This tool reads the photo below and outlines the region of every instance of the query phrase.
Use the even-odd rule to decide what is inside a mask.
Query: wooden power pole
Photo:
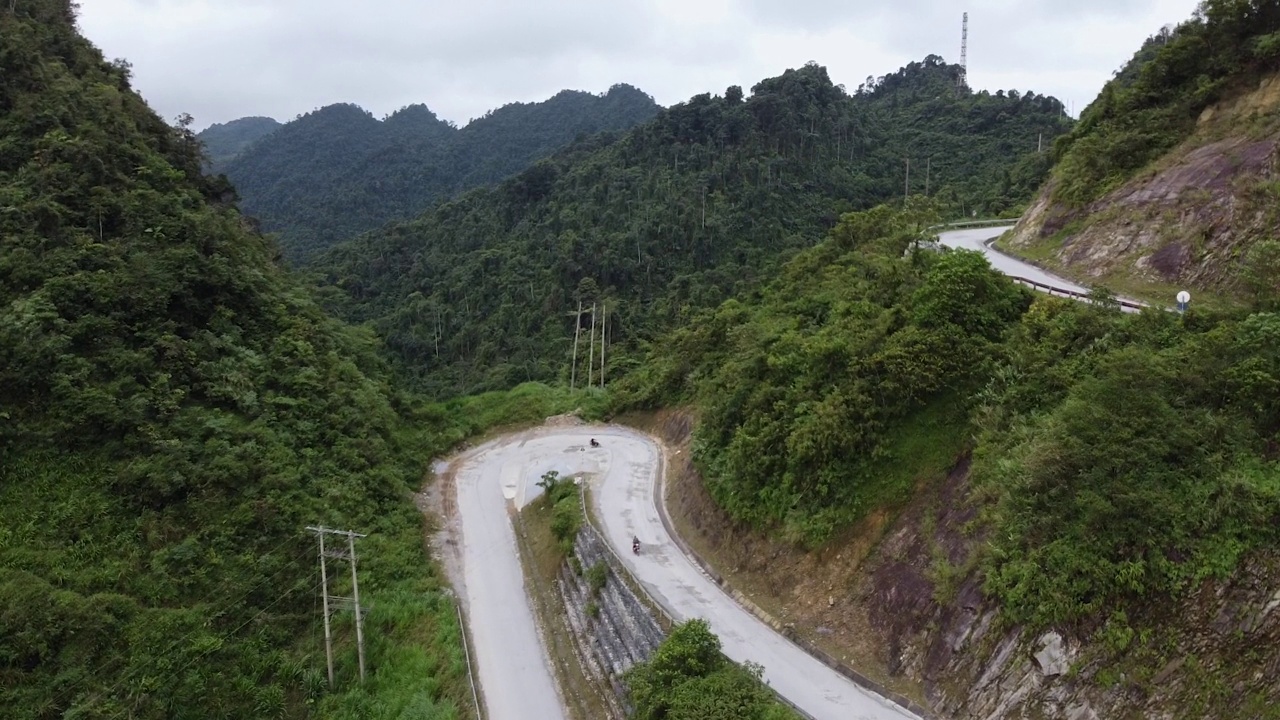
[[[366,675],[365,656],[363,637],[363,614],[360,603],[358,586],[356,554],[354,540],[367,536],[347,530],[328,529],[322,526],[308,526],[306,529],[317,534],[319,541],[319,553],[322,581],[321,589],[323,604],[327,669],[330,688],[334,686],[333,654],[330,617],[332,613],[331,605],[350,605],[354,610],[360,679],[363,684]],[[333,596],[329,593],[326,558],[348,560],[352,575],[352,597]],[[347,540],[347,549],[326,549],[325,539],[326,535],[346,536]]]

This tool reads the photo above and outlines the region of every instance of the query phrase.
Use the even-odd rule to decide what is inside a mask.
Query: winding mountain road
[[[1045,271],[1037,267],[995,250],[988,242],[1004,233],[1012,224],[1005,226],[950,230],[939,233],[939,241],[947,247],[979,251],[985,255],[993,268],[1007,275],[1025,278],[1040,283],[1085,294],[1089,293],[1090,289]]]
[[[737,604],[674,543],[658,514],[661,449],[649,436],[616,426],[563,426],[538,428],[497,438],[457,456],[447,466],[454,479],[457,513],[453,544],[462,572],[454,573],[468,613],[474,653],[488,720],[561,719],[567,716],[526,590],[510,514],[542,493],[535,483],[550,469],[565,475],[583,474],[590,478],[596,510],[607,539],[648,593],[676,619],[705,618],[721,639],[726,655],[737,661],[750,661],[763,666],[765,679],[783,697],[810,716],[822,720],[901,720],[915,715],[856,684],[818,661]],[[1000,272],[1084,294],[1088,289],[994,250],[987,243],[1006,227],[947,230],[939,236],[945,246],[981,251]],[[640,538],[644,550],[637,557],[629,551],[632,536]],[[599,449],[588,446],[591,436],[603,441]]]
[[[542,427],[499,438],[472,449],[452,461],[461,531],[459,543],[465,578],[463,593],[489,720],[566,717],[526,593],[508,512],[541,494],[536,482],[549,469],[564,475],[583,473],[589,476],[597,513],[607,539],[652,597],[677,619],[705,618],[720,637],[727,656],[738,661],[751,661],[764,667],[764,677],[777,692],[807,714],[820,720],[902,720],[916,716],[863,688],[818,661],[737,604],[680,551],[665,529],[656,504],[662,450],[650,437],[616,426]],[[631,536],[638,536],[644,547],[639,557],[630,553]],[[589,448],[592,436],[601,441],[600,448]]]
[[[983,253],[993,268],[1020,281],[1030,281],[1039,285],[1029,285],[1037,291],[1047,292],[1053,287],[1052,295],[1064,290],[1077,294],[1074,299],[1086,302],[1090,289],[996,250],[989,242],[1010,228],[1011,225],[949,230],[939,233],[939,243],[950,248],[973,250]],[[1123,312],[1138,312],[1148,304],[1125,296],[1117,296]]]

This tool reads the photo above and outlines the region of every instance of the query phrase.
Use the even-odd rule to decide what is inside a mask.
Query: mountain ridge
[[[326,316],[297,278],[273,262],[277,249],[234,208],[225,178],[204,176],[201,144],[187,128],[166,125],[132,89],[128,65],[110,62],[75,29],[75,5],[61,0],[16,0],[0,13],[0,348],[0,709],[13,720],[65,717],[194,720],[210,716],[367,718],[382,713],[454,718],[469,702],[454,609],[422,543],[422,517],[409,500],[428,456],[451,439],[434,428],[444,415],[405,425],[412,403],[394,391],[372,335]],[[316,601],[315,541],[303,529],[315,523],[363,530],[360,589],[371,609],[366,619],[370,683],[357,687],[354,642],[345,631],[335,634],[337,688],[327,688]],[[404,666],[414,667],[412,682],[396,679]]]
[[[627,128],[651,116],[659,109],[650,96],[629,85],[619,83],[600,95],[568,89],[538,103],[511,103],[495,109],[461,127],[440,119],[424,104],[406,106],[380,120],[356,104],[338,103],[312,111],[249,144],[242,153],[215,169],[226,174],[239,191],[242,210],[260,220],[265,231],[277,233],[285,257],[299,263],[334,244],[395,219],[405,219],[458,192],[505,178],[582,135]]]

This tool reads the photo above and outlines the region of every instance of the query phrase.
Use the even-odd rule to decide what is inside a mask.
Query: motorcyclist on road
[[[633,536],[632,546],[633,552],[638,554],[640,546],[640,542],[637,536]]]
[[[593,447],[599,447],[599,442],[593,438],[591,438],[590,441],[590,446]]]

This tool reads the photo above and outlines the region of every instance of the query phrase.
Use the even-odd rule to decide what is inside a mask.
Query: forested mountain
[[[314,265],[330,289],[331,305],[357,320],[373,320],[405,367],[434,392],[457,393],[509,386],[528,379],[570,379],[577,302],[607,304],[606,377],[618,375],[634,358],[631,352],[655,331],[760,283],[788,253],[815,244],[843,212],[875,205],[904,193],[907,158],[912,158],[910,189],[939,198],[950,215],[1002,212],[1026,200],[1047,169],[1049,160],[1036,149],[1070,127],[1057,100],[1028,93],[975,93],[957,84],[959,68],[933,56],[849,94],[832,83],[823,67],[811,64],[757,84],[748,96],[736,86],[719,96],[699,95],[626,134],[595,137],[576,144],[494,188],[481,189],[429,211],[413,221],[383,228],[329,253]],[[591,316],[580,317],[582,353],[587,349]]]
[[[225,123],[215,123],[199,133],[197,137],[204,144],[211,172],[220,172],[227,163],[241,154],[253,143],[282,127],[279,122],[269,117],[246,117]]]
[[[1054,146],[1057,165],[1034,210],[1025,217],[1010,245],[1066,272],[1132,292],[1153,294],[1165,303],[1182,287],[1200,288],[1224,298],[1251,301],[1270,296],[1280,272],[1280,245],[1275,243],[1274,229],[1280,218],[1274,190],[1274,163],[1280,143],[1280,4],[1272,0],[1207,0],[1190,20],[1153,35],[1082,114],[1079,124]]]
[[[414,717],[457,718],[466,675],[454,612],[422,549],[420,516],[408,498],[420,480],[421,452],[440,451],[433,435],[407,435],[371,336],[327,318],[295,280],[273,264],[274,245],[248,229],[223,180],[201,176],[201,145],[189,131],[165,125],[130,88],[127,64],[111,64],[74,30],[75,5],[64,0],[14,0],[0,11],[0,475],[0,715],[10,718],[394,717],[411,707]],[[370,681],[354,692],[355,652],[349,629],[338,631],[338,692],[327,693],[316,603],[318,584],[315,542],[302,528],[317,523],[363,530],[360,590],[372,610],[368,617]],[[336,617],[338,628],[350,628],[350,614]],[[402,684],[406,667],[414,668],[412,685]]]
[[[218,169],[225,172],[238,190],[243,210],[261,220],[264,231],[277,233],[286,258],[300,262],[336,243],[395,219],[409,219],[441,200],[468,189],[504,179],[582,136],[604,131],[627,129],[652,117],[659,109],[651,97],[630,86],[616,85],[603,95],[567,90],[541,103],[511,103],[457,129],[421,105],[408,106],[380,121],[354,105],[331,105],[296,119]]]

